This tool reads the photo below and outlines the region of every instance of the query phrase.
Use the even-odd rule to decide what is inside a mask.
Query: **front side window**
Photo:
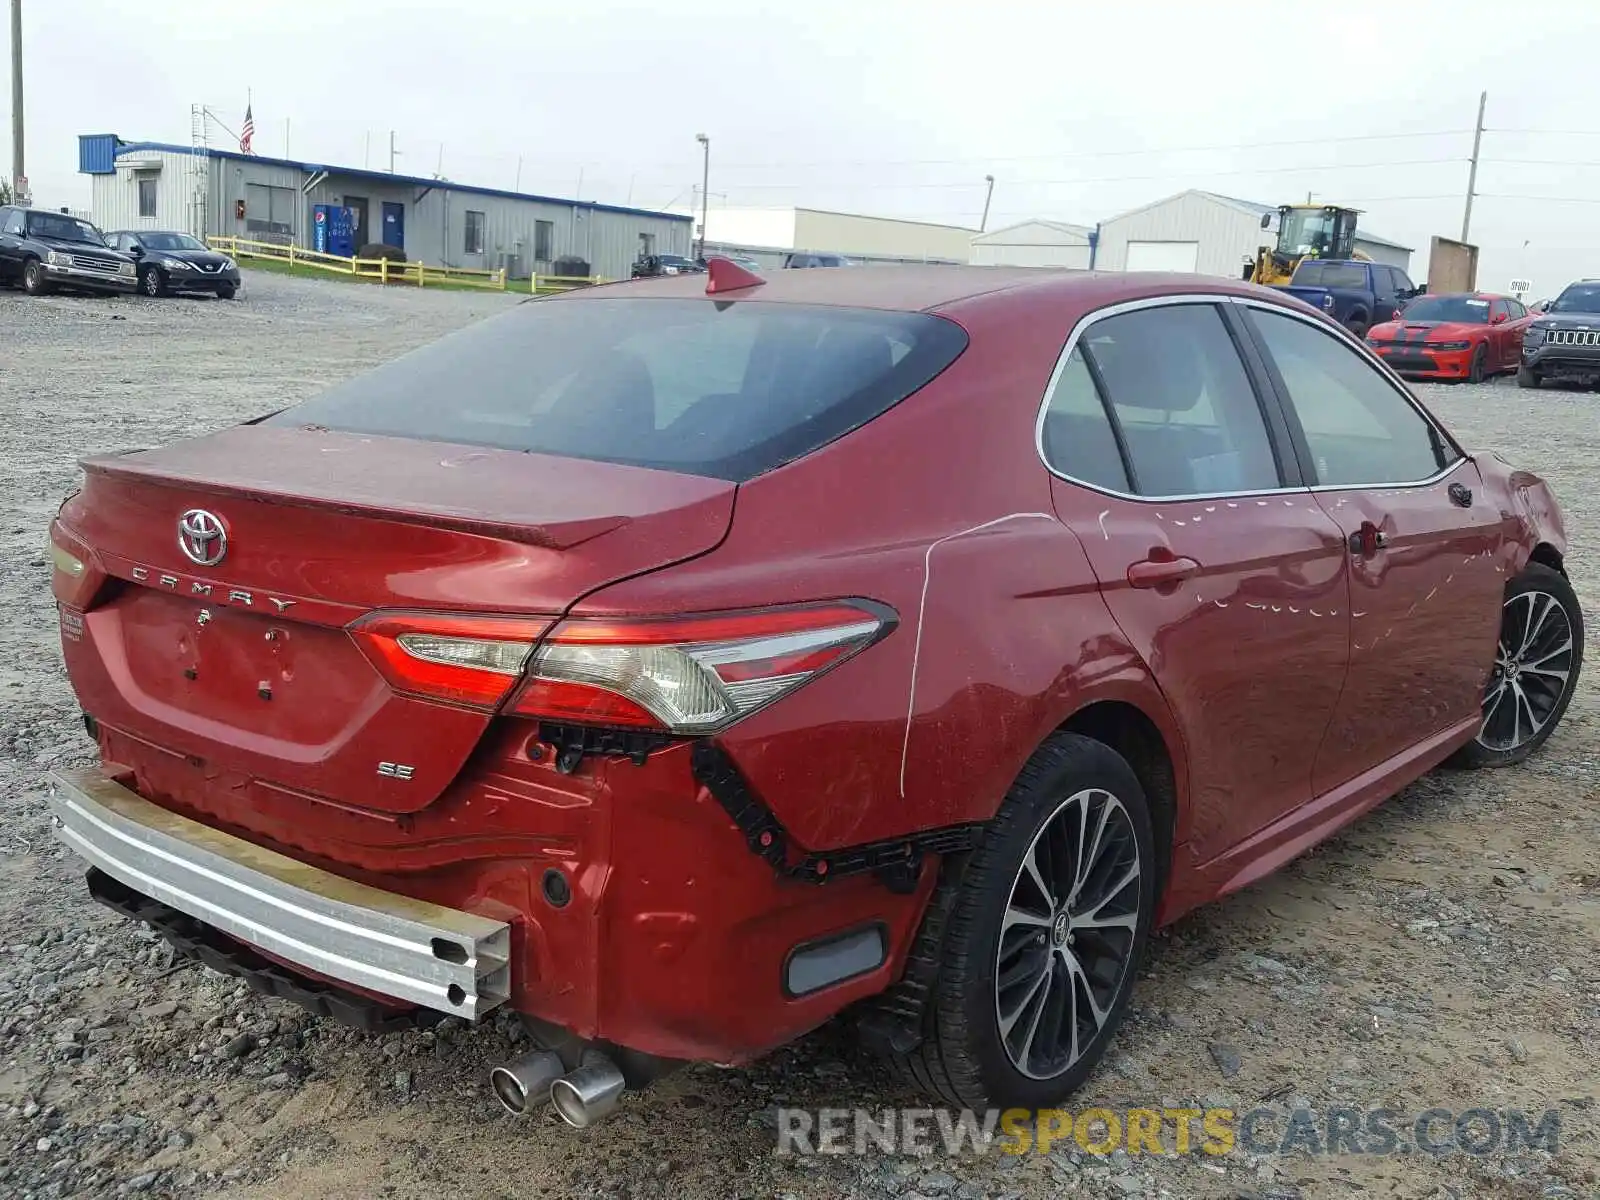
[[[1236,348],[1219,312],[1210,304],[1181,304],[1128,312],[1096,322],[1080,338],[1079,347],[1098,376],[1120,432],[1134,491],[1146,497],[1174,497],[1268,490],[1280,487],[1280,477],[1261,409]]]
[[[1337,337],[1303,320],[1253,308],[1249,313],[1286,388],[1293,416],[1297,418],[1310,452],[1316,483],[1332,486],[1362,486],[1421,482],[1437,474],[1456,455],[1429,421],[1372,365]]]
[[[1040,436],[1045,462],[1054,470],[1073,479],[1124,493],[1132,491],[1113,427],[1081,349],[1075,348],[1064,364],[1047,400]]]
[[[465,210],[464,253],[476,255],[483,254],[485,213],[479,211]]]

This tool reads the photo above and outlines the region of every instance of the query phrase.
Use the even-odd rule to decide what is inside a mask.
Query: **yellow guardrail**
[[[568,291],[601,283],[608,282],[604,277],[594,276],[589,277],[545,275],[534,274],[530,279],[530,291],[536,294],[545,294]]]
[[[213,236],[207,239],[212,248],[240,259],[269,260],[378,282],[411,284],[420,287],[443,284],[505,290],[507,283],[505,271],[430,265],[413,261],[402,262],[386,258],[368,259],[339,256],[302,248],[290,243],[263,242],[229,236]]]

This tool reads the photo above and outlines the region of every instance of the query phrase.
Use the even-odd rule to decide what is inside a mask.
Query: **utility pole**
[[[985,232],[996,178],[991,174],[987,174],[985,178],[987,189],[980,226],[980,232]]]
[[[1465,243],[1469,242],[1470,226],[1482,135],[1484,131],[1484,123],[1487,95],[1485,91],[1480,94],[1480,98],[1469,170],[1469,175],[1462,228],[1461,241]]]
[[[699,245],[697,259],[704,260],[707,231],[709,192],[709,137],[703,133],[698,133],[695,139],[703,146],[703,174],[701,192],[701,223]]]
[[[21,203],[26,182],[24,143],[24,94],[23,85],[21,0],[11,0],[10,38],[11,42],[12,124],[13,149],[11,186],[14,200]]]

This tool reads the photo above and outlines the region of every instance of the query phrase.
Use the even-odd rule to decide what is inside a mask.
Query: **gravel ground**
[[[1592,669],[1561,730],[1531,764],[1505,772],[1433,775],[1275,877],[1186,919],[1160,939],[1116,1047],[1074,1105],[1353,1107],[1558,1110],[1560,1150],[1472,1155],[1091,1157],[1070,1143],[1032,1155],[784,1157],[773,1153],[776,1107],[918,1105],[828,1030],[748,1070],[687,1069],[626,1102],[600,1133],[576,1134],[546,1115],[522,1123],[501,1115],[484,1084],[488,1066],[514,1053],[521,1032],[508,1020],[373,1039],[319,1021],[171,957],[165,945],[87,900],[78,864],[53,842],[41,788],[47,769],[91,760],[60,662],[43,552],[44,530],[84,453],[159,444],[269,410],[510,303],[503,295],[430,294],[255,276],[245,302],[31,299],[0,291],[0,400],[6,411],[0,539],[0,897],[0,1195],[26,1197],[145,1195],[259,1197],[601,1196],[719,1198],[1138,1196],[1279,1198],[1359,1195],[1465,1197],[1600,1196],[1595,1096],[1600,1053],[1600,699]],[[1600,397],[1524,391],[1503,382],[1420,390],[1468,444],[1496,448],[1547,475],[1567,507],[1573,579],[1592,599],[1600,566]]]

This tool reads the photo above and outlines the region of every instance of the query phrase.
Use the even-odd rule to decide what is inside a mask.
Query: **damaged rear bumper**
[[[140,893],[276,957],[334,981],[473,1021],[509,998],[510,929],[506,923],[359,884],[165,810],[95,770],[52,774],[50,804],[61,823],[60,838],[94,867]]]

